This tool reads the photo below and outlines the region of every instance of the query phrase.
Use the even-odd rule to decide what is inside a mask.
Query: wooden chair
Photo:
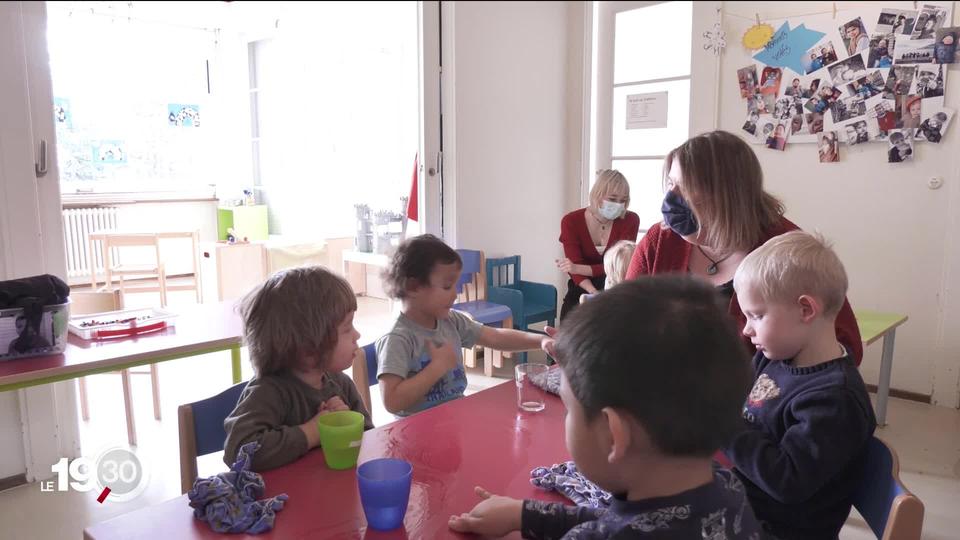
[[[917,540],[921,538],[924,510],[923,503],[902,484],[899,477],[899,464],[896,452],[883,441],[873,436],[869,443],[863,478],[853,498],[853,505],[864,518],[878,540]]]
[[[71,315],[85,315],[119,310],[123,308],[122,296],[118,289],[95,291],[72,291],[70,297]],[[150,364],[150,371],[134,371],[126,369],[115,372],[121,374],[128,439],[130,445],[137,445],[135,422],[132,400],[130,378],[130,374],[150,374],[151,378],[154,414],[156,421],[161,419],[159,395],[159,374],[156,364]],[[82,417],[84,421],[89,421],[89,402],[86,385],[86,377],[77,378]]]
[[[234,409],[247,382],[241,382],[212,397],[178,407],[178,419],[181,483],[182,493],[187,493],[198,476],[197,457],[223,450],[226,437],[224,426],[224,420]]]
[[[481,324],[506,328],[513,328],[513,315],[509,306],[488,302],[486,298],[486,290],[485,258],[483,252],[476,250],[458,249],[462,264],[461,276],[458,284],[458,303],[452,307],[465,313]],[[483,347],[484,363],[484,372],[486,376],[493,376],[493,369],[503,367],[503,357],[510,358],[510,353]],[[476,353],[479,347],[463,348],[463,357],[465,366],[473,368],[476,364]]]
[[[368,412],[372,415],[373,412],[369,387],[378,384],[377,374],[378,364],[375,343],[371,343],[358,350],[354,357],[351,373],[353,381],[359,392]]]
[[[161,308],[167,306],[167,287],[165,270],[160,251],[160,236],[155,233],[103,233],[102,237],[104,257],[105,281],[105,288],[112,288],[114,275],[118,278],[120,292],[121,296],[128,292],[159,292]],[[120,249],[126,247],[148,247],[153,248],[155,258],[153,264],[124,264],[118,261],[113,261],[113,257]],[[136,277],[156,280],[156,285],[150,284],[128,285],[125,281],[125,277],[129,278]]]

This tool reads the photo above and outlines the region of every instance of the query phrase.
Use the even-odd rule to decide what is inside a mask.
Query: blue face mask
[[[683,197],[673,189],[666,193],[661,209],[664,220],[670,228],[680,236],[690,236],[696,234],[699,230],[699,224],[693,212]]]

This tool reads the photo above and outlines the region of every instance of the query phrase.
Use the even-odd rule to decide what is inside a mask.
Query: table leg
[[[895,339],[895,334],[896,328],[889,330],[883,339],[881,365],[878,384],[876,413],[878,426],[882,426],[886,425],[886,418],[887,404],[889,392]]]
[[[131,446],[137,446],[135,422],[134,412],[132,404],[131,389],[130,373],[128,369],[122,369],[121,374],[125,412],[126,418],[126,422],[128,434],[128,441]]]
[[[232,370],[233,384],[236,384],[242,381],[241,362],[240,345],[235,345],[231,350]]]

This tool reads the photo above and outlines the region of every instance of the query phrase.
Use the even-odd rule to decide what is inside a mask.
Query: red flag
[[[409,220],[418,221],[418,155],[415,156],[412,178],[412,183],[407,206],[407,216]]]

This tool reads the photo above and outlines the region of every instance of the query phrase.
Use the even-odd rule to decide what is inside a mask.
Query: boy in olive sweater
[[[227,436],[224,448],[224,463],[233,464],[240,446],[256,440],[261,446],[252,458],[251,470],[261,471],[281,466],[294,461],[320,444],[317,423],[318,416],[341,410],[353,410],[365,415],[365,429],[373,428],[371,419],[352,380],[341,372],[351,365],[359,336],[352,324],[357,305],[355,296],[346,280],[318,266],[289,269],[278,272],[244,298],[241,307],[245,339],[256,374],[244,390],[236,407],[223,423]]]

